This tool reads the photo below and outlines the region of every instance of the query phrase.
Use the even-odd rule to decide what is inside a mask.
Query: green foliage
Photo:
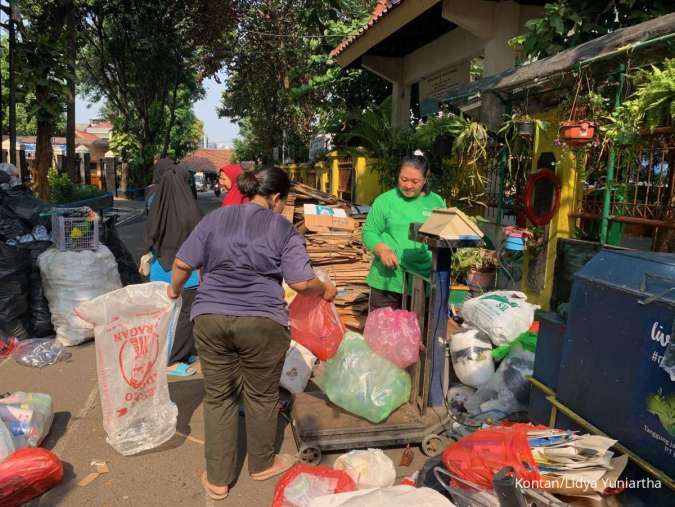
[[[55,204],[63,204],[77,201],[97,196],[101,194],[101,190],[94,186],[90,185],[75,185],[66,174],[58,172],[56,168],[52,167],[48,173],[49,198],[49,202]]]
[[[543,17],[527,21],[525,33],[514,38],[509,42],[513,47],[521,50],[524,59],[534,59],[546,57],[596,38],[620,28],[637,24],[652,18],[672,12],[672,0],[616,0],[609,2],[581,0],[559,0],[545,4]]]

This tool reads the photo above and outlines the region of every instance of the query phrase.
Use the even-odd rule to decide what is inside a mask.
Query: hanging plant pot
[[[531,137],[534,135],[535,127],[535,122],[531,121],[524,122],[518,122],[517,127],[518,135],[522,137]]]
[[[586,120],[579,120],[577,121],[564,121],[560,123],[559,134],[561,139],[568,145],[575,146],[584,145],[592,141],[598,125],[594,122]]]

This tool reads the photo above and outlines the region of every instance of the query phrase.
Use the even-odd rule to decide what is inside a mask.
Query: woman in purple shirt
[[[194,334],[204,377],[206,392],[204,402],[206,472],[202,478],[203,487],[212,499],[224,499],[236,477],[239,400],[243,394],[245,412],[249,473],[253,480],[266,480],[290,468],[295,460],[294,456],[273,454],[277,428],[279,382],[286,351],[289,347],[288,312],[283,296],[282,279],[297,292],[322,296],[325,300],[332,300],[336,293],[335,285],[319,281],[311,267],[304,241],[290,222],[281,216],[290,187],[288,176],[280,169],[270,168],[254,173],[244,173],[238,177],[239,190],[250,199],[249,203],[214,210],[201,220],[177,253],[168,297],[177,298],[193,269],[201,269],[201,282],[190,313],[194,323]]]

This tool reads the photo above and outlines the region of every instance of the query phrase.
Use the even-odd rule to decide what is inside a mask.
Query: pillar
[[[392,125],[396,127],[404,127],[409,125],[410,121],[411,93],[411,85],[406,85],[395,81],[392,85]]]

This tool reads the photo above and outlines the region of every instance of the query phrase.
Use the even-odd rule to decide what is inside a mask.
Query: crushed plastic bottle
[[[70,358],[71,354],[65,351],[63,345],[54,339],[31,339],[18,342],[12,354],[17,363],[26,366],[41,368]]]

